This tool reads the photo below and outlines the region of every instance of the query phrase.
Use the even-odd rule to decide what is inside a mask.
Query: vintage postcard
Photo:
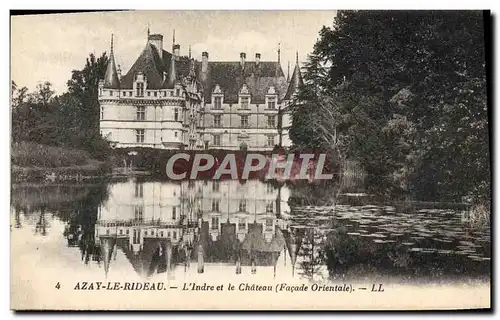
[[[379,11],[335,10],[327,11],[144,11],[11,15],[11,192],[10,213],[11,309],[18,310],[452,310],[491,308],[491,189],[487,81],[491,47],[487,36],[491,13],[480,11]]]

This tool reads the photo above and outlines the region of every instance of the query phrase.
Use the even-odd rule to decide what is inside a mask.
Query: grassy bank
[[[88,152],[74,148],[50,146],[38,144],[30,142],[18,142],[11,145],[11,169],[13,180],[38,179],[42,179],[50,176],[58,178],[65,177],[81,176],[81,177],[101,175],[109,171],[109,166],[106,162],[93,159]]]

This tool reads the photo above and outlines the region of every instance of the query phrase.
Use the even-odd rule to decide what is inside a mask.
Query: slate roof
[[[251,95],[251,103],[257,104],[265,102],[265,96],[270,86],[274,86],[278,95],[280,101],[283,98],[286,92],[287,85],[285,77],[280,64],[277,62],[272,62],[260,61],[258,65],[253,61],[246,61],[243,69],[239,61],[231,62],[208,61],[208,69],[206,73],[206,79],[203,83],[205,101],[211,101],[211,95],[216,85],[219,85],[224,95],[224,103],[237,103],[239,91],[245,83]],[[198,74],[202,75],[201,62],[198,67]]]
[[[120,89],[120,84],[117,71],[113,53],[111,51],[110,59],[109,59],[104,79],[104,88]]]
[[[298,62],[297,62],[292,75],[286,94],[284,97],[285,100],[291,100],[291,99],[293,95],[299,87],[299,86],[303,85],[303,80],[301,74],[300,68]]]
[[[141,72],[147,77],[147,88],[152,89],[172,88],[173,84],[168,82],[171,66],[171,60],[173,56],[170,52],[163,50],[161,59],[159,53],[155,46],[148,42],[145,47],[135,62],[125,76],[121,79],[121,88],[128,89],[132,89],[134,80],[137,73]],[[181,56],[175,62],[176,79],[178,80],[183,76],[187,76],[189,73],[191,60],[187,57]],[[168,74],[164,82],[163,75],[164,71]]]
[[[256,104],[265,103],[265,98],[270,86],[274,86],[280,101],[284,98],[289,87],[282,69],[280,63],[276,61],[260,61],[257,65],[256,61],[246,61],[243,69],[239,61],[230,61],[226,62],[214,61],[208,61],[208,67],[206,73],[202,73],[202,63],[181,55],[175,61],[175,77],[177,81],[190,74],[191,67],[193,63],[195,77],[202,86],[205,101],[211,101],[212,93],[216,85],[219,85],[224,95],[224,103],[237,103],[240,90],[245,83],[251,95],[251,103]],[[171,73],[172,65],[171,61],[173,54],[162,49],[161,57],[155,46],[148,42],[139,56],[128,72],[121,80],[121,89],[132,89],[136,74],[142,72],[146,76],[148,84],[146,88],[153,89],[172,88]],[[162,75],[166,72],[166,78]]]

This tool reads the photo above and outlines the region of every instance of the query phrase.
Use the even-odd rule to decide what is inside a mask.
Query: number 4
[[[60,289],[60,283],[58,282],[55,287],[56,289]]]

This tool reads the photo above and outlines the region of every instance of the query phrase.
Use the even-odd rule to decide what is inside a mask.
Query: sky
[[[175,29],[176,41],[181,47],[181,55],[187,55],[189,44],[192,49],[192,57],[201,61],[201,52],[207,51],[211,61],[239,61],[240,52],[246,52],[247,60],[253,60],[257,52],[261,53],[261,61],[277,61],[277,49],[280,42],[282,68],[286,75],[288,60],[292,73],[297,51],[300,61],[305,61],[318,37],[318,33],[323,25],[332,26],[336,11],[293,11],[139,11],[55,14],[16,16],[11,17],[11,76],[18,86],[25,86],[33,90],[39,82],[50,81],[58,94],[67,90],[66,83],[71,76],[71,71],[83,68],[87,57],[91,52],[100,55],[106,50],[109,54],[111,34],[114,34],[114,50],[116,63],[121,65],[123,74],[127,72],[146,45],[148,25],[152,33],[164,34],[164,49],[171,51],[173,29]]]

